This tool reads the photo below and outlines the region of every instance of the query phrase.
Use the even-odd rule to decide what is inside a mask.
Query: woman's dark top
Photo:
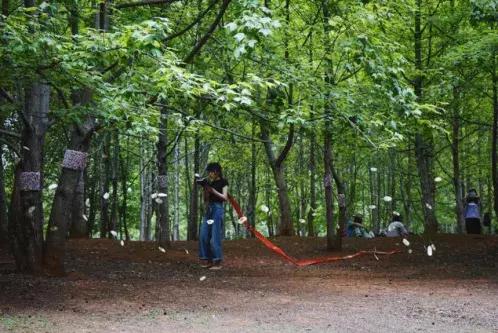
[[[225,178],[221,178],[217,180],[207,184],[210,186],[220,193],[223,194],[223,187],[228,186],[228,182]],[[209,196],[208,201],[211,202],[224,202],[224,200],[220,198],[216,195],[213,193],[209,193]]]

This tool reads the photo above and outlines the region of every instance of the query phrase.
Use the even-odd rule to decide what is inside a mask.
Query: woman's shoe
[[[217,261],[219,262],[214,262],[211,267],[208,268],[211,270],[220,270],[222,267],[221,262]]]
[[[200,260],[200,267],[204,268],[208,268],[212,267],[212,263],[208,260]]]

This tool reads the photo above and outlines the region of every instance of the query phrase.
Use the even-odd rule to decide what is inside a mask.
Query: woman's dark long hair
[[[208,172],[215,172],[219,175],[220,179],[223,179],[222,167],[221,166],[218,162],[210,162],[212,163],[208,163],[205,169]]]

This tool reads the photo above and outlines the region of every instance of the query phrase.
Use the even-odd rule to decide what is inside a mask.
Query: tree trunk
[[[2,0],[2,15],[6,16],[6,18],[9,14],[9,0]]]
[[[6,197],[4,179],[3,151],[3,148],[0,144],[0,248],[8,249],[8,216],[6,202]]]
[[[94,118],[90,118],[81,126],[76,126],[72,133],[70,148],[65,153],[62,171],[59,180],[57,190],[54,197],[47,233],[47,238],[45,246],[44,263],[47,270],[50,274],[59,275],[64,274],[65,244],[70,221],[77,221],[81,218],[81,222],[73,222],[76,232],[79,237],[86,237],[86,222],[83,218],[84,200],[84,170],[86,166],[86,160],[91,138],[94,132],[95,126]],[[89,92],[83,100],[87,102],[92,98]],[[71,214],[76,211],[77,216]]]
[[[104,139],[102,145],[102,163],[103,171],[101,175],[101,179],[100,186],[101,184],[100,195],[100,238],[112,237],[109,233],[110,229],[109,202],[110,195],[109,191],[110,187],[111,169],[110,149],[111,139],[111,133],[108,132],[104,134]]]
[[[261,136],[264,141],[264,144],[267,157],[272,170],[275,183],[277,187],[277,193],[279,202],[280,218],[279,235],[284,236],[290,236],[294,235],[294,229],[291,217],[291,212],[286,179],[285,181],[285,168],[283,162],[292,144],[294,131],[293,125],[290,126],[287,144],[278,158],[276,158],[273,152],[274,145],[270,137],[269,133],[264,124],[261,124]]]
[[[251,145],[251,176],[249,190],[249,200],[247,216],[250,224],[254,229],[256,225],[256,211],[257,193],[256,182],[257,160],[257,151],[256,142],[252,140]],[[256,133],[256,123],[253,119],[252,126],[252,137],[254,140]],[[251,233],[249,237],[254,237]]]
[[[453,90],[453,105],[452,138],[451,147],[453,167],[453,182],[455,194],[455,211],[457,223],[457,229],[459,233],[465,233],[465,225],[463,201],[463,194],[462,181],[460,177],[460,157],[459,153],[460,141],[460,120],[459,97],[459,93],[455,87]]]
[[[426,127],[417,132],[415,136],[415,153],[417,160],[417,168],[419,173],[422,197],[421,200],[424,218],[424,233],[431,235],[437,233],[438,229],[438,223],[435,214],[435,187],[433,173],[434,147],[432,130]],[[415,50],[415,66],[418,73],[414,80],[414,91],[418,102],[422,102],[423,98],[423,78],[421,74],[423,71],[422,46],[421,7],[421,0],[416,0],[414,40]]]
[[[22,155],[20,165],[16,172],[11,204],[9,222],[9,229],[14,237],[11,238],[16,265],[20,272],[37,274],[41,273],[42,266],[43,220],[42,190],[43,178],[42,174],[43,158],[43,147],[45,134],[49,126],[48,116],[50,93],[50,87],[43,83],[33,83],[25,87],[24,110],[21,115],[24,123],[21,138]]]
[[[497,54],[495,51],[492,56],[492,60],[491,77],[492,81],[493,101],[493,115],[492,138],[492,164],[491,168],[493,184],[494,194],[494,205],[495,216],[498,217],[498,170],[497,172],[498,164],[498,102],[498,89],[497,58]]]
[[[198,236],[199,204],[198,187],[195,181],[193,181],[191,194],[190,201],[190,209],[188,229],[188,240],[197,240]],[[194,167],[194,173],[200,173],[200,142],[199,131],[197,130],[195,134],[194,141],[194,155],[193,159]]]
[[[332,61],[330,57],[326,57],[325,64],[325,83],[327,87],[327,92],[325,93],[324,110],[324,178],[325,200],[326,215],[327,237],[327,249],[331,250],[336,248],[335,240],[336,230],[333,218],[333,203],[332,174],[332,110],[334,107],[330,90],[334,84],[332,71],[333,67]],[[324,39],[324,47],[326,55],[331,53],[331,47],[329,35],[331,29],[329,24],[330,16],[330,0],[322,0],[323,19]]]
[[[113,131],[113,138],[112,142],[113,150],[111,166],[112,170],[111,175],[112,193],[111,198],[111,206],[110,225],[109,229],[117,232],[118,228],[118,212],[119,200],[118,191],[119,169],[119,149],[120,151],[119,135],[117,131]]]
[[[72,210],[70,224],[70,229],[69,234],[70,238],[88,238],[87,217],[85,213],[85,173],[86,172],[82,171],[79,177],[78,183],[77,183],[72,204]]]
[[[180,237],[180,230],[179,226],[180,220],[179,198],[180,188],[180,172],[179,168],[180,158],[180,141],[178,141],[175,146],[174,152],[175,156],[175,161],[174,190],[175,197],[174,198],[174,215],[173,238],[174,241],[178,241]]]
[[[316,167],[315,156],[316,140],[315,135],[310,135],[310,146],[309,167],[309,171],[310,179],[309,177],[310,185],[310,205],[307,217],[308,236],[311,237],[315,236],[314,225],[314,215],[317,207],[316,200]]]
[[[130,240],[130,238],[127,223],[127,212],[128,186],[127,182],[128,180],[129,168],[129,164],[130,158],[128,153],[129,149],[129,139],[127,139],[126,146],[127,147],[126,160],[120,158],[121,179],[121,183],[122,195],[123,199],[122,201],[119,216],[120,214],[120,224],[124,232],[126,242]]]
[[[167,127],[167,111],[164,107],[161,111],[160,120],[159,139],[157,145],[157,167],[158,173],[157,182],[158,194],[168,194],[168,174],[167,151],[168,142]],[[164,247],[170,247],[170,236],[169,213],[168,197],[156,197],[156,203],[158,203],[157,218],[158,235],[157,240],[159,244]]]
[[[88,229],[87,227],[88,234],[88,238],[92,238],[95,226],[96,214],[99,208],[98,206],[99,204],[98,196],[100,187],[98,174],[99,176],[100,172],[101,162],[94,158],[93,161],[93,165],[91,175],[92,173],[92,177],[88,179],[88,184],[90,188],[89,193],[89,198],[87,199],[85,201],[85,207],[89,210],[88,223]],[[87,200],[88,200],[89,205],[87,205]]]

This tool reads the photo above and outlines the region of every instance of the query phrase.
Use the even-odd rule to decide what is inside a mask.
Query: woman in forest
[[[393,214],[391,223],[388,226],[386,234],[387,237],[404,237],[408,236],[409,232],[408,231],[402,222],[402,217],[399,213],[395,212]]]
[[[357,214],[353,216],[353,221],[348,221],[346,230],[347,234],[347,237],[357,237],[370,238],[374,238],[374,236],[373,232],[367,230],[366,226],[363,223],[363,217],[361,214]]]
[[[199,247],[199,256],[202,267],[208,267],[213,270],[220,269],[223,258],[222,240],[223,236],[223,222],[224,210],[223,203],[228,200],[228,184],[227,180],[223,178],[221,165],[218,163],[209,163],[206,168],[208,175],[207,179],[196,179],[197,183],[203,187],[204,191],[204,198],[206,205],[206,213],[204,217],[200,228]]]
[[[464,216],[465,218],[466,232],[469,234],[481,234],[480,211],[480,200],[476,190],[471,188],[468,192],[465,202],[465,212]]]

